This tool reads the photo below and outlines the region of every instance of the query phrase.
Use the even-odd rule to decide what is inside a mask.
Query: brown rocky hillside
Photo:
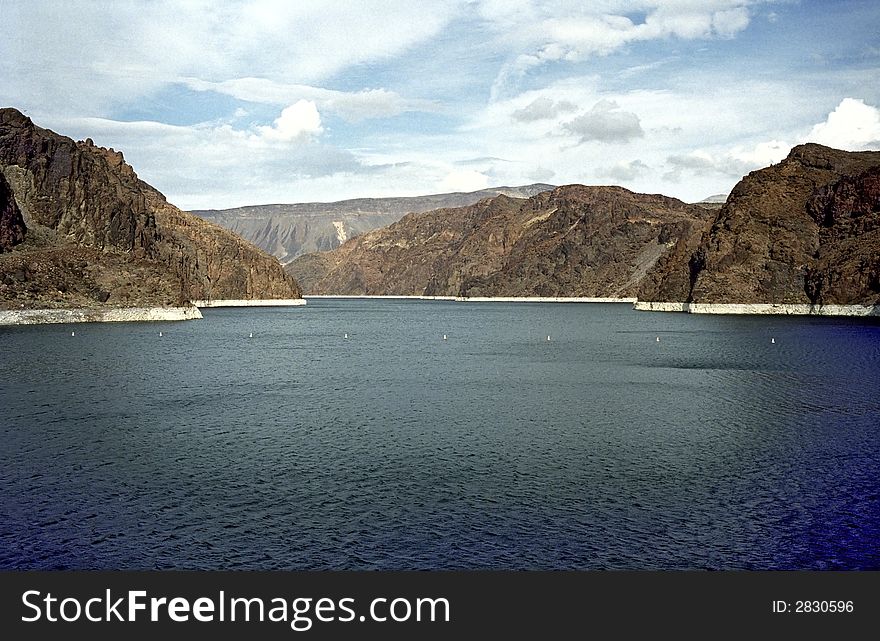
[[[299,287],[274,258],[222,228],[185,213],[168,203],[162,194],[139,179],[120,152],[95,146],[90,140],[77,142],[36,125],[16,109],[0,109],[0,167],[27,227],[27,239],[0,257],[0,305],[7,307],[55,307],[99,305],[131,306],[176,304],[190,299],[255,298],[299,298]]]
[[[748,174],[734,189],[703,238],[689,251],[670,254],[660,261],[639,290],[640,300],[711,303],[767,303],[880,304],[880,152],[846,152],[811,143],[795,147],[781,163]]]

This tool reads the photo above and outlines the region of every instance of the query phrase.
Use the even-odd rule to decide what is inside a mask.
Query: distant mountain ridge
[[[362,198],[331,202],[254,205],[221,210],[194,210],[190,212],[238,234],[285,263],[305,253],[334,249],[349,239],[374,229],[386,226],[398,220],[408,213],[419,213],[442,208],[466,206],[488,197],[500,195],[516,198],[527,198],[543,191],[554,189],[552,185],[538,183],[529,185],[510,187],[505,186],[489,188],[472,192],[455,192],[412,197]]]
[[[728,194],[716,194],[705,198],[695,203],[706,208],[716,210],[721,209],[728,198]]]
[[[95,146],[91,140],[77,141],[37,126],[18,110],[0,108],[0,171],[3,175],[1,236],[15,239],[0,256],[0,308],[119,306],[172,306],[196,299],[299,298],[299,287],[274,258],[220,227],[183,212],[167,202],[164,196],[139,178],[120,152]],[[20,212],[25,231],[23,239],[16,236],[14,207]]]

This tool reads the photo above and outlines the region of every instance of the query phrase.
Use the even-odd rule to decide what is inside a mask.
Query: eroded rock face
[[[186,213],[163,201],[155,204],[154,210],[159,232],[157,243],[159,260],[170,267],[180,280],[183,297],[190,300],[205,299],[280,299],[300,298],[302,293],[296,281],[284,271],[278,261],[239,237],[218,226]]]
[[[811,143],[795,147],[782,163],[750,173],[736,186],[709,229],[693,251],[685,251],[659,264],[639,293],[640,299],[677,302],[724,303],[876,304],[880,299],[880,214],[880,152],[844,152]]]
[[[1,109],[0,114],[0,169],[12,186],[26,223],[37,230],[41,241],[29,250],[46,254],[30,262],[44,268],[32,270],[36,277],[26,289],[12,283],[16,303],[67,303],[65,291],[43,292],[38,283],[55,281],[70,261],[58,256],[58,248],[82,247],[102,250],[86,256],[104,264],[94,266],[112,286],[100,304],[132,306],[166,303],[171,289],[176,300],[207,299],[299,298],[300,288],[275,259],[231,233],[184,212],[169,204],[161,193],[139,179],[120,152],[95,146],[90,140],[78,142],[36,126],[15,109]],[[124,285],[123,274],[145,273],[164,282],[145,288]],[[122,269],[120,261],[144,263]],[[60,279],[72,291],[69,279]]]
[[[805,270],[805,291],[811,302],[824,304],[833,303],[843,304],[857,302],[876,305],[880,300],[880,164],[854,176],[846,176],[830,186],[821,189],[807,202],[807,211],[820,227],[818,258]]]
[[[0,172],[0,252],[8,251],[14,246],[24,241],[26,232],[26,228],[23,218],[14,198],[12,190],[2,174]]]
[[[409,215],[389,227],[366,233],[331,252],[301,256],[287,267],[303,283],[307,293],[477,296],[572,296],[633,297],[642,279],[657,261],[684,238],[700,233],[714,215],[708,210],[663,196],[636,194],[620,187],[589,187],[571,184],[524,200],[500,196],[465,207]]]
[[[63,237],[82,245],[104,249],[117,249],[151,257],[155,255],[155,222],[148,206],[144,187],[120,153],[94,146],[90,140],[79,143],[34,125],[30,119],[13,109],[1,109],[0,114],[0,167],[13,187],[16,197],[29,223],[37,224],[56,231]]]

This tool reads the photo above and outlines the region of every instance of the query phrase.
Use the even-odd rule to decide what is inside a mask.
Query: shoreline
[[[637,302],[636,298],[594,297],[458,297],[454,300],[461,302],[512,302],[535,303],[589,303],[612,304],[626,303],[633,304]]]
[[[148,307],[114,308],[31,309],[11,310],[0,310],[0,326],[44,324],[107,322],[133,322],[178,321],[201,319],[202,315],[196,306],[183,306],[181,307]]]
[[[528,303],[624,303],[633,304],[638,300],[634,298],[573,297],[476,297],[442,296],[396,295],[304,295],[304,298],[327,299],[369,299],[414,300],[433,300],[459,302],[505,302]]]
[[[303,298],[308,299],[378,299],[401,300],[438,300],[455,301],[457,297],[451,296],[434,296],[412,295],[331,295],[313,294],[305,295],[304,293]]]
[[[671,312],[717,315],[785,315],[808,316],[846,316],[857,317],[880,316],[880,305],[842,305],[751,303],[688,303],[636,301],[632,307],[638,311]]]
[[[304,297],[297,299],[222,299],[200,300],[193,300],[192,303],[196,308],[213,308],[236,307],[278,307],[301,306],[308,304]]]
[[[274,299],[193,301],[190,306],[162,307],[38,309],[0,310],[0,326],[103,322],[141,322],[194,320],[203,318],[199,307],[270,307],[303,306],[307,304],[306,298],[327,299],[349,299],[436,300],[453,302],[538,303],[588,303],[611,304],[628,303],[637,311],[685,313],[707,315],[770,315],[852,317],[880,317],[880,305],[833,305],[750,303],[694,303],[643,301],[631,298],[571,297],[461,297],[376,295],[310,295],[300,299]]]

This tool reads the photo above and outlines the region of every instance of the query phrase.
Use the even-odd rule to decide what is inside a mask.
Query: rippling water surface
[[[312,300],[306,308],[205,310],[203,322],[0,327],[0,568],[400,569],[405,568],[880,568],[880,323],[854,319],[721,317],[635,312],[626,305],[464,303],[373,300]]]

